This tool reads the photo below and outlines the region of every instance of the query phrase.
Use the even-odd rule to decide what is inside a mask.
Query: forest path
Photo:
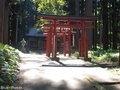
[[[116,75],[108,71],[107,69],[103,68],[100,67],[89,62],[86,62],[82,60],[78,59],[72,59],[60,56],[60,62],[52,61],[47,57],[43,54],[42,55],[28,54],[20,54],[21,61],[19,64],[20,74],[21,80],[20,84],[23,88],[23,90],[96,90],[94,87],[94,82],[107,83],[109,82],[112,83],[120,82],[120,76],[118,75]],[[113,86],[114,89],[104,89],[107,90],[120,90],[120,88],[115,87]],[[90,81],[93,80],[92,82]]]

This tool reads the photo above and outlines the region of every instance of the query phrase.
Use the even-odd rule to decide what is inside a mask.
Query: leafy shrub
[[[92,57],[92,60],[106,62],[111,61],[111,59],[116,57],[117,59],[118,55],[118,51],[116,50],[106,50],[108,51],[104,50],[99,50],[95,51],[89,51],[88,57],[89,56],[91,59]]]
[[[79,52],[75,51],[72,55],[71,58],[78,58],[79,56]]]
[[[17,64],[19,60],[18,51],[14,48],[8,45],[6,45],[0,44],[0,85],[12,85],[15,81],[16,83],[17,78],[16,73],[18,72],[17,65]]]

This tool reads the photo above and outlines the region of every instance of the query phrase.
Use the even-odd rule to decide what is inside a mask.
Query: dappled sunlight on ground
[[[75,76],[78,76],[76,75],[71,74],[73,75],[70,74],[72,73],[67,72],[67,75],[65,71],[64,73],[64,70],[60,70],[59,72],[52,72],[57,70],[55,70],[55,69],[51,71],[49,68],[49,70],[45,71],[47,70],[41,72],[41,70],[37,71],[38,70],[30,70],[24,73],[23,75],[25,79],[24,82],[25,84],[30,83],[34,85],[36,85],[36,84],[40,86],[38,87],[40,87],[42,83],[42,85],[50,82],[50,86],[48,87],[55,87],[57,88],[61,86],[63,87],[63,86],[68,88],[69,89],[74,89],[85,90],[83,89],[87,90],[84,88],[89,88],[87,87],[86,87],[87,86],[86,79],[84,75],[79,76],[79,78]],[[86,85],[85,87],[85,82],[86,84]]]
[[[68,65],[73,65],[76,67],[67,67],[63,66],[58,62],[49,60],[49,58],[44,55],[39,55],[23,54],[21,57],[21,63],[19,64],[19,68],[22,73],[22,77],[24,78],[22,85],[25,89],[23,90],[68,90],[72,89],[77,90],[75,89],[82,90],[94,90],[91,84],[91,83],[86,79],[90,77],[99,82],[114,82],[119,81],[120,83],[120,76],[116,76],[107,71],[107,70],[100,67],[92,67],[92,64],[89,62],[85,62],[81,60],[75,59],[77,60],[60,60],[60,62],[65,64]],[[91,67],[86,67],[87,65],[91,65]],[[47,66],[42,66],[42,65],[46,65]],[[53,66],[56,65],[58,66]],[[75,66],[77,65],[78,67]]]

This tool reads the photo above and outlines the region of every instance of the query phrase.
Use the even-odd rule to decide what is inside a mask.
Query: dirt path
[[[94,87],[93,83],[89,82],[88,78],[92,78],[94,80],[98,82],[118,82],[120,81],[120,77],[113,74],[112,74],[105,69],[99,67],[88,62],[85,62],[81,60],[72,60],[65,58],[61,58],[63,59],[59,61],[61,62],[52,61],[44,55],[36,55],[26,54],[22,54],[20,55],[21,59],[21,63],[19,65],[21,81],[20,83],[23,88],[23,90],[96,90]],[[114,90],[120,90],[120,89],[115,88]]]

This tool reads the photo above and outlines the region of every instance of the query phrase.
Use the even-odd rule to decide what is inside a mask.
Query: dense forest
[[[45,66],[49,67],[49,64],[51,65],[55,66],[59,64],[63,66],[64,68],[70,65],[72,65],[70,69],[77,66],[78,68],[82,66],[82,68],[91,67],[92,67],[94,72],[92,73],[96,73],[95,70],[94,66],[97,67],[100,71],[103,67],[105,71],[107,70],[111,70],[115,74],[120,75],[120,74],[118,74],[120,71],[118,65],[120,66],[120,0],[0,0],[0,83],[1,89],[12,90],[11,86],[15,85],[15,87],[21,83],[22,87],[20,89],[27,86],[28,87],[32,85],[33,77],[40,74],[36,72],[38,66],[38,70],[43,70],[38,72],[42,73],[46,73],[49,77],[53,75],[43,71],[49,71],[48,72],[50,71],[46,69],[44,70],[43,67]],[[72,56],[68,58],[64,58],[60,57],[60,59],[56,57],[56,55],[51,56],[56,58],[57,64],[52,60],[53,58],[43,57],[44,56],[41,52],[40,48],[39,47],[44,46],[45,48],[46,41],[45,44],[41,45],[40,44],[36,51],[29,50],[25,45],[25,49],[24,46],[26,43],[21,44],[23,47],[19,47],[21,40],[26,40],[26,35],[29,31],[33,27],[41,29],[42,25],[46,22],[39,18],[41,14],[65,16],[81,17],[85,16],[86,17],[91,16],[100,17],[93,23],[92,23],[94,27],[93,29],[86,29],[86,33],[89,39],[89,46],[90,46],[89,50],[87,54],[83,51],[83,55],[81,53],[82,58],[78,57],[80,56],[78,50],[85,47],[85,44],[81,45],[85,42],[79,43],[82,47],[76,46],[78,45],[78,40],[76,40],[80,38],[80,29],[75,29],[75,40],[77,43],[75,43],[77,50],[73,52],[71,49],[72,55]],[[45,82],[48,82],[49,82],[49,78],[45,76],[48,79],[44,79],[44,77],[40,77],[40,83],[42,87],[43,88],[47,86],[43,84],[46,83],[49,89],[52,84],[51,80],[50,84]],[[53,46],[45,50],[49,52],[52,47],[51,51],[56,51],[56,48],[53,48],[53,47],[57,46],[56,43],[55,43],[51,43],[52,40],[48,39],[49,43],[46,44],[48,45],[53,44]],[[84,57],[84,58],[85,62],[87,58],[89,62],[90,60],[91,62],[91,66],[88,62],[84,64],[83,62],[82,62],[79,67],[79,63],[75,61],[80,60]],[[115,85],[120,83],[118,81],[112,84],[111,82],[105,83],[105,85]],[[85,88],[88,83],[82,83],[81,80],[82,78],[79,79],[75,78],[77,81],[80,81],[82,86],[85,85]],[[84,73],[80,75],[85,75],[85,79],[84,77],[83,80],[87,80],[86,76],[89,73],[83,72]],[[31,75],[29,77],[29,72],[28,70],[32,71],[33,73],[35,69],[35,74]],[[57,43],[58,44],[65,46],[67,46],[64,41],[68,41],[66,39],[63,41],[64,45],[60,43]],[[32,76],[32,81],[28,83],[29,84],[26,83],[31,76]],[[27,66],[32,66],[27,69],[24,65],[25,63]],[[61,55],[62,50],[61,52],[57,52],[57,56],[58,55]],[[58,89],[65,87],[60,83],[60,88]],[[53,42],[57,41],[56,40],[55,37],[54,39],[53,37]],[[68,75],[62,70],[66,77]],[[23,78],[25,80],[27,77],[26,82],[23,82]],[[26,57],[27,50],[29,51],[29,55],[28,53]],[[38,56],[36,54],[40,54],[40,57],[36,57]],[[71,60],[72,60],[77,63],[72,63]],[[63,84],[67,84],[66,82],[62,82]],[[37,84],[38,85],[35,81],[33,85]],[[71,62],[67,64],[68,60],[69,61]],[[57,83],[54,87],[58,86]],[[44,36],[44,42],[46,38]],[[61,47],[65,49],[67,47]],[[52,52],[52,54],[56,53],[56,52]],[[90,76],[92,75],[93,76],[90,71]],[[97,78],[99,78],[97,72]],[[90,82],[90,85],[94,83]],[[59,80],[58,78],[54,81]],[[84,56],[84,53],[86,54],[86,56]],[[35,56],[30,56],[33,54]],[[36,59],[38,59],[37,62],[36,63]],[[31,65],[33,65],[34,63],[35,67]],[[66,81],[68,79],[62,80]],[[103,87],[104,83],[104,81],[102,85]],[[46,56],[47,56],[47,52],[46,51]],[[72,40],[71,35],[70,38]],[[38,38],[36,41],[38,42]],[[102,67],[100,69],[98,67]],[[29,78],[27,76],[28,73]],[[38,79],[38,78],[34,80],[34,81]],[[43,78],[43,82],[41,81]],[[20,49],[21,51],[17,50]],[[39,59],[40,62],[38,62]],[[37,53],[36,52],[38,49]],[[30,58],[33,57],[32,59]],[[37,67],[35,66],[38,65]],[[62,73],[57,73],[60,74]],[[3,86],[6,85],[5,87]],[[69,86],[68,84],[67,87]]]
[[[12,45],[16,45],[22,38],[24,38],[26,33],[28,33],[29,28],[34,27],[40,28],[41,26],[41,21],[39,17],[40,14],[45,14],[62,15],[81,16],[97,16],[100,18],[94,23],[94,27],[95,26],[91,35],[92,35],[91,40],[92,38],[91,44],[92,42],[92,49],[97,49],[98,46],[106,50],[109,49],[117,49],[119,45],[120,41],[120,33],[119,35],[120,29],[120,0],[4,0],[6,1],[6,5],[8,5],[9,9],[9,15],[8,20],[9,18],[8,39],[8,43]],[[8,2],[11,1],[13,2]],[[89,8],[88,6],[89,4]]]

